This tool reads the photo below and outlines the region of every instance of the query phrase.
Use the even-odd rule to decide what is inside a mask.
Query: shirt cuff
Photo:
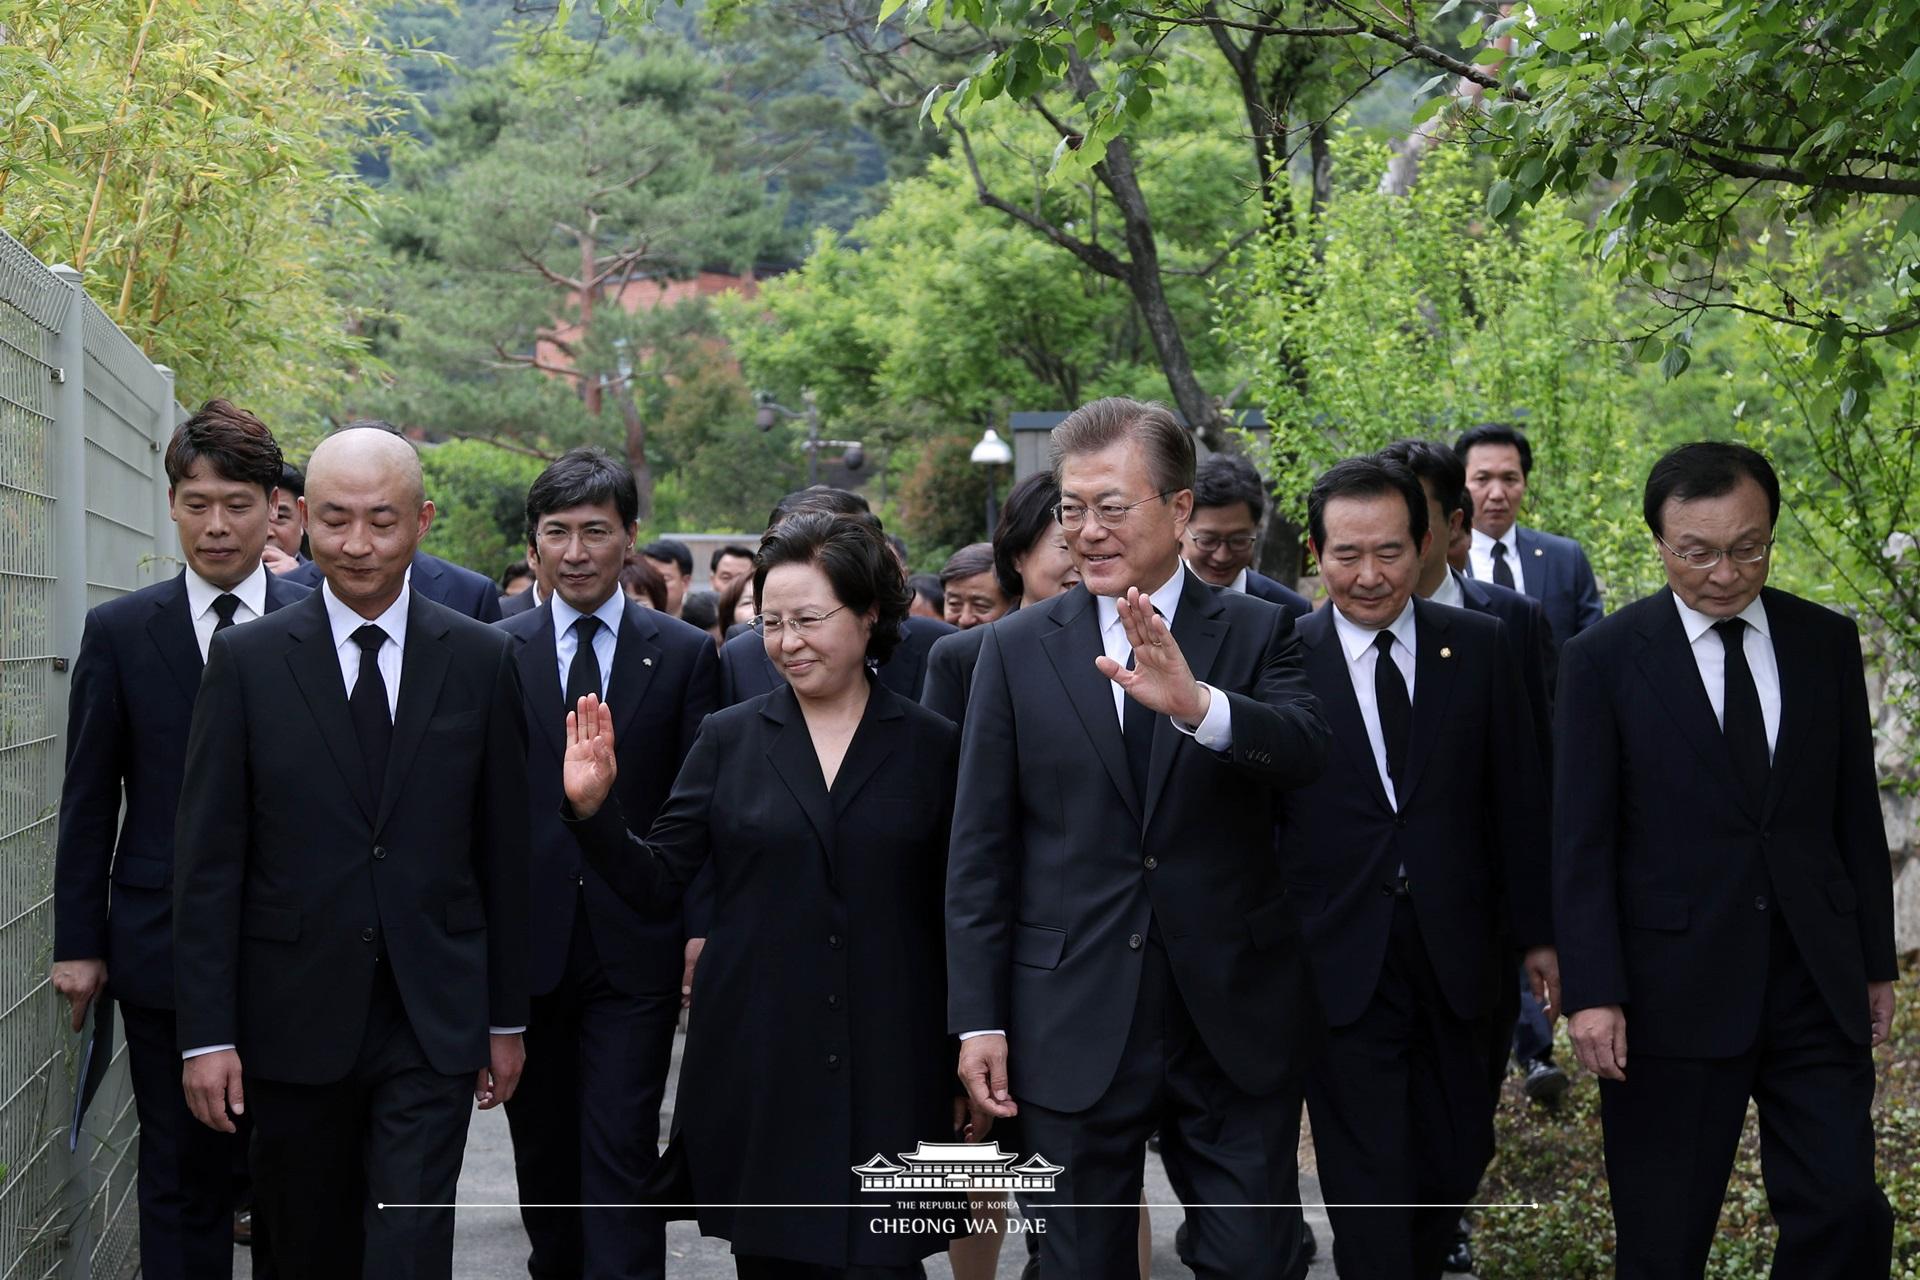
[[[1191,727],[1169,716],[1170,721],[1177,730],[1193,738],[1198,745],[1210,751],[1224,753],[1231,748],[1232,743],[1230,702],[1222,692],[1214,687],[1203,683],[1202,687],[1209,690],[1210,702],[1208,709],[1199,725]]]
[[[181,1056],[183,1060],[191,1059],[196,1057],[218,1052],[234,1050],[236,1046],[232,1044],[224,1044],[204,1047],[183,1051]]]
[[[489,1026],[489,1035],[516,1035],[523,1034],[526,1030],[526,1026],[510,1027]]]
[[[992,1030],[978,1030],[961,1033],[958,1038],[962,1041],[981,1036],[994,1035],[1005,1036],[1004,1030],[994,1029]]]

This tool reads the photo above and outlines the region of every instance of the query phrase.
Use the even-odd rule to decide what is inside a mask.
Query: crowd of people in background
[[[1570,1085],[1552,1050],[1556,1019],[1599,1088],[1620,1276],[1703,1275],[1748,1101],[1757,1102],[1778,1276],[1886,1276],[1893,1220],[1874,1173],[1871,1052],[1892,1024],[1893,907],[1858,636],[1849,619],[1767,585],[1781,495],[1768,459],[1734,443],[1683,444],[1646,477],[1643,516],[1668,585],[1610,612],[1579,543],[1519,523],[1535,460],[1523,429],[1499,423],[1339,461],[1306,494],[1309,584],[1256,570],[1270,492],[1245,457],[1206,456],[1164,407],[1112,398],[1084,405],[1053,430],[1051,468],[1015,485],[990,536],[919,575],[858,493],[817,486],[784,497],[760,536],[715,547],[703,582],[683,541],[636,543],[638,495],[626,464],[591,447],[555,459],[525,496],[526,553],[493,580],[419,550],[435,515],[414,447],[384,422],[347,424],[295,470],[258,417],[216,399],[177,428],[164,456],[183,572],[91,610],[73,673],[55,891],[54,983],[79,1027],[109,997],[124,1029],[138,1114],[141,1272],[150,1279],[229,1275],[238,1216],[259,1277],[450,1276],[456,1188],[472,1109],[506,1108],[534,1277],[665,1276],[667,1220],[730,1240],[741,1277],[910,1278],[944,1250],[960,1280],[995,1274],[1000,1232],[963,1239],[858,1181],[861,1162],[965,1142],[1045,1155],[1059,1173],[1046,1194],[961,1196],[965,1217],[1034,1219],[1028,1271],[1056,1280],[1147,1276],[1146,1152],[1153,1143],[1187,1212],[1176,1247],[1197,1275],[1296,1279],[1319,1248],[1301,1213],[1297,1147],[1306,1110],[1341,1277],[1422,1280],[1472,1265],[1462,1217],[1489,1166],[1503,1081],[1550,1107]],[[683,1013],[686,1049],[664,1152],[659,1118]]]

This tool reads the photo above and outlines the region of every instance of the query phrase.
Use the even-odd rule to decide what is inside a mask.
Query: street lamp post
[[[972,463],[986,468],[987,487],[986,510],[986,538],[991,541],[997,523],[997,505],[995,493],[995,467],[1009,464],[1014,460],[1010,446],[990,427],[973,448],[970,457]]]
[[[849,470],[857,471],[864,465],[864,447],[860,441],[823,438],[816,394],[810,387],[802,392],[804,409],[796,411],[778,403],[768,391],[756,392],[756,426],[762,431],[769,431],[780,418],[803,419],[807,422],[807,435],[802,447],[808,455],[808,488],[819,485],[819,453],[822,448],[839,448],[844,450],[843,461]]]

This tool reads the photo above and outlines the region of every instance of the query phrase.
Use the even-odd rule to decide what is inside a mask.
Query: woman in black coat
[[[925,1218],[876,1199],[863,1209],[853,1165],[955,1139],[954,1053],[944,1028],[943,877],[957,761],[957,732],[944,720],[891,692],[867,671],[895,642],[909,601],[892,552],[869,523],[819,513],[791,516],[766,534],[755,559],[755,588],[769,654],[787,680],[779,689],[709,716],[646,838],[629,831],[610,792],[616,768],[610,716],[589,696],[570,717],[564,780],[574,823],[589,859],[620,895],[642,905],[670,900],[711,859],[715,899],[713,922],[700,962],[666,1168],[677,1176],[673,1199],[695,1207],[702,1233],[730,1238],[741,1277],[902,1277],[922,1275],[920,1259],[947,1246],[944,1234],[873,1232],[873,1217]]]

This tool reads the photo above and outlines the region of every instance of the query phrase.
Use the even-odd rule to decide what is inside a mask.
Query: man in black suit
[[[172,514],[186,567],[178,576],[90,609],[72,679],[55,876],[53,987],[69,1001],[76,1032],[93,1000],[104,994],[118,1001],[140,1129],[138,1180],[141,1273],[156,1280],[226,1274],[232,1266],[231,1188],[237,1141],[196,1124],[180,1093],[173,984],[172,899],[175,825],[188,732],[207,647],[216,633],[294,603],[308,593],[269,574],[262,563],[282,463],[279,447],[259,418],[222,400],[213,400],[177,428],[164,455]]]
[[[1468,572],[1475,579],[1520,591],[1543,604],[1555,650],[1601,618],[1603,610],[1597,581],[1583,548],[1573,539],[1518,525],[1517,518],[1525,497],[1533,461],[1531,445],[1523,431],[1508,423],[1486,423],[1466,431],[1454,448],[1464,465],[1472,501]]]
[[[977,1112],[1023,1116],[1031,1149],[1065,1168],[1045,1220],[1043,1275],[1106,1279],[1133,1274],[1146,1139],[1157,1129],[1172,1185],[1187,1204],[1193,1265],[1203,1274],[1269,1278],[1303,1271],[1298,1209],[1209,1207],[1297,1202],[1296,1148],[1308,1034],[1319,1020],[1293,905],[1285,896],[1273,852],[1276,790],[1311,781],[1324,765],[1327,730],[1301,671],[1291,616],[1238,593],[1216,591],[1183,569],[1179,543],[1192,505],[1193,441],[1165,407],[1112,398],[1080,407],[1052,432],[1060,517],[1083,584],[987,628],[966,713],[948,880],[949,1029],[962,1037],[958,1070]]]
[[[521,1201],[538,1205],[635,1204],[656,1158],[659,1114],[681,1002],[684,932],[679,910],[642,913],[615,893],[586,860],[574,833],[560,819],[567,708],[590,692],[610,706],[618,736],[620,808],[636,829],[650,827],[706,715],[718,706],[717,660],[711,638],[701,630],[626,599],[619,576],[634,538],[638,501],[631,469],[602,450],[580,447],[555,460],[531,485],[526,504],[530,546],[555,592],[543,605],[497,624],[514,637],[530,741],[526,791],[532,832],[530,1020],[527,1031],[528,1067],[508,1108]],[[659,1277],[665,1272],[662,1220],[636,1211],[529,1208],[521,1211],[533,1248],[528,1270],[533,1277]]]
[[[492,580],[482,574],[416,549],[410,563],[409,590],[481,622],[494,622],[503,617],[499,592]],[[283,574],[288,580],[311,589],[318,589],[323,576],[319,564],[310,560]],[[363,418],[337,428],[336,433],[352,430],[379,430],[403,439],[395,426],[382,420]],[[306,500],[301,498],[301,515],[310,527],[312,519]]]
[[[1265,486],[1251,461],[1241,455],[1213,454],[1198,463],[1193,487],[1194,509],[1182,542],[1182,553],[1189,568],[1212,586],[1243,592],[1282,606],[1296,619],[1311,611],[1310,602],[1298,592],[1252,569],[1266,497]]]
[[[1698,1277],[1703,1273],[1750,1097],[1758,1106],[1763,1177],[1779,1233],[1772,1274],[1795,1277],[1884,1277],[1890,1270],[1892,1216],[1874,1175],[1872,1051],[1890,1030],[1896,969],[1890,868],[1874,769],[1874,748],[1857,630],[1847,618],[1765,585],[1779,507],[1779,482],[1764,456],[1740,445],[1696,442],[1670,451],[1651,470],[1642,504],[1669,586],[1597,623],[1563,649],[1556,717],[1554,900],[1572,1042],[1582,1065],[1599,1074],[1605,1147],[1621,1277]]]
[[[255,1203],[287,1277],[450,1276],[453,1212],[451,1205],[464,1149],[469,1091],[487,1108],[507,1100],[520,1074],[527,1009],[527,830],[525,729],[511,639],[409,590],[407,566],[433,515],[411,445],[380,430],[337,432],[313,453],[308,480],[309,540],[326,582],[301,604],[215,638],[193,717],[177,828],[174,908],[178,1030],[188,1105],[205,1125],[226,1132],[242,1110],[253,1116]]]
[[[280,478],[269,519],[269,539],[261,560],[269,572],[276,575],[290,572],[308,560],[305,545],[305,525],[299,504],[304,492],[304,473],[289,463],[283,463]]]
[[[1521,944],[1541,996],[1557,984],[1549,921],[1546,811],[1525,696],[1501,621],[1416,599],[1415,588],[1432,536],[1426,497],[1409,469],[1377,456],[1337,463],[1316,482],[1309,498],[1310,543],[1332,602],[1299,624],[1307,677],[1332,726],[1335,748],[1319,780],[1286,797],[1282,859],[1290,897],[1298,905],[1329,1030],[1306,1090],[1321,1178],[1333,1224],[1335,1262],[1343,1277],[1438,1277],[1455,1224],[1493,1152],[1493,1096],[1486,1086],[1486,1046],[1512,939]]]

